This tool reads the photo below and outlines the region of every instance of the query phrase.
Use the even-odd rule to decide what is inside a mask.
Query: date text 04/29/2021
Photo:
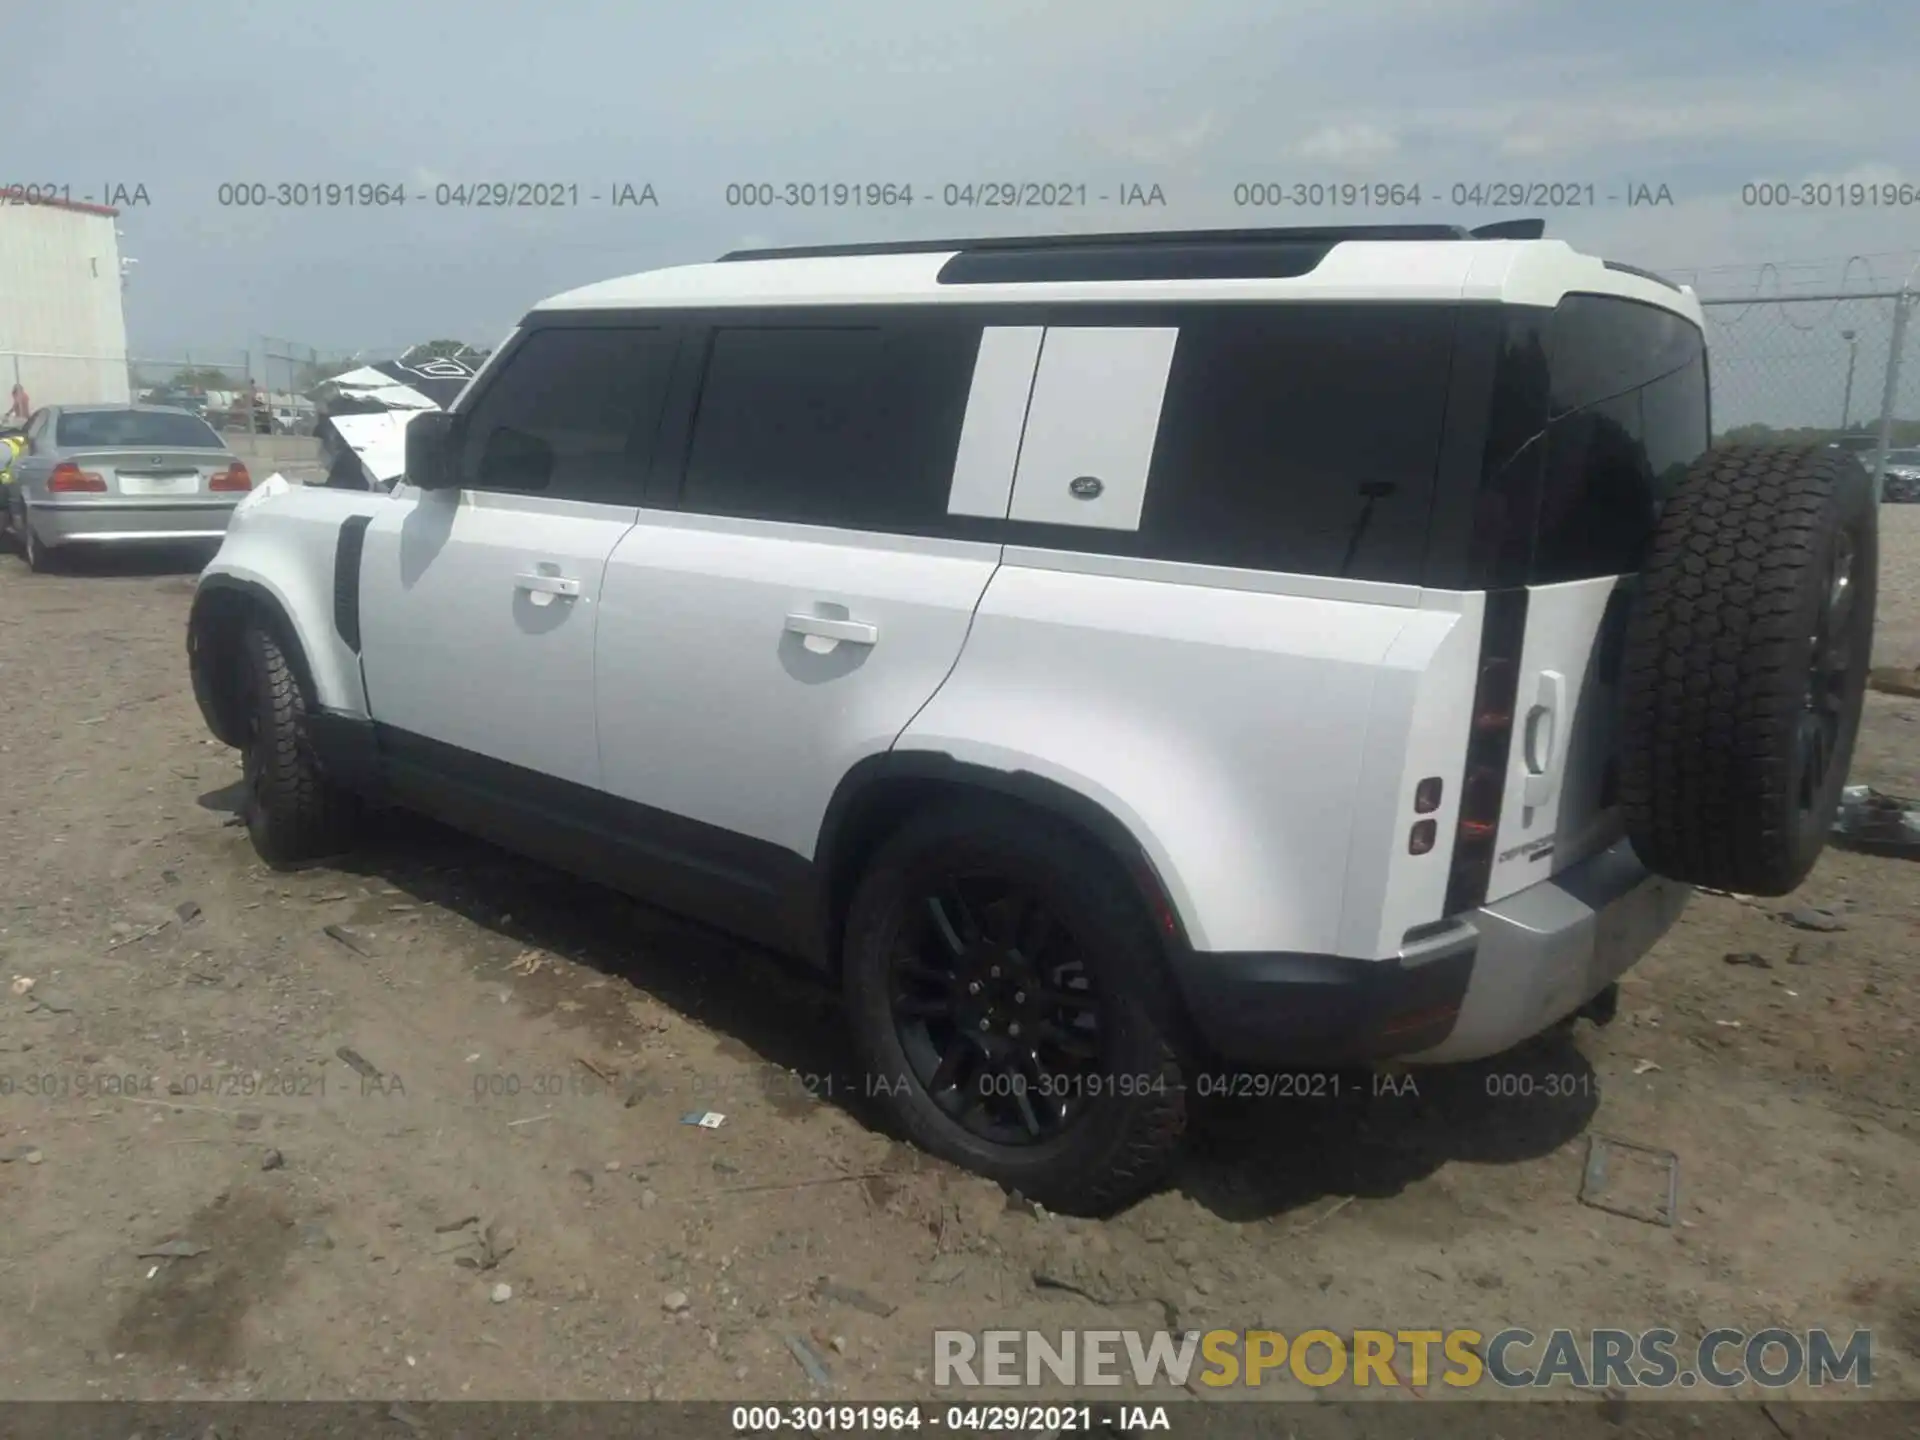
[[[1013,1435],[1130,1434],[1172,1430],[1167,1406],[1155,1404],[958,1404],[945,1406],[910,1404],[869,1404],[735,1405],[730,1412],[731,1430],[736,1435],[771,1434],[785,1432],[883,1434],[915,1433],[925,1429],[961,1435]]]

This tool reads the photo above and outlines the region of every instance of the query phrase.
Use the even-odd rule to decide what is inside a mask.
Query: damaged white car
[[[389,491],[405,470],[405,435],[407,423],[418,413],[448,409],[477,371],[462,358],[435,356],[413,361],[382,361],[335,376],[319,387],[324,413],[316,429],[327,464],[327,488]]]

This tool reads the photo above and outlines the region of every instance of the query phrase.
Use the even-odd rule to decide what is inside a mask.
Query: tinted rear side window
[[[1418,583],[1447,396],[1455,309],[1444,305],[1291,304],[1268,307],[1197,308],[1182,314],[1140,526],[1143,549],[1156,558],[1275,571]]]
[[[1704,345],[1699,330],[1683,317],[1655,306],[1616,298],[1578,295],[1565,298],[1549,323],[1547,350],[1552,419],[1548,422],[1536,504],[1530,582],[1540,584],[1638,572],[1665,497],[1707,446],[1709,420]]]
[[[530,332],[504,360],[467,415],[460,484],[471,489],[637,507],[660,421],[677,344],[676,332],[658,328],[593,327],[540,329]]]
[[[979,321],[908,315],[864,324],[721,325],[714,330],[686,465],[681,508],[698,513],[909,533],[945,530],[949,491],[981,330]]]
[[[197,448],[224,449],[224,442],[210,426],[194,416],[179,413],[106,410],[61,413],[56,423],[54,441],[57,448]]]
[[[1614,297],[1576,294],[1566,296],[1556,309],[1549,329],[1547,347],[1552,379],[1551,412],[1556,415],[1579,409],[1637,387],[1688,365],[1702,350],[1701,334],[1686,318],[1660,307]]]

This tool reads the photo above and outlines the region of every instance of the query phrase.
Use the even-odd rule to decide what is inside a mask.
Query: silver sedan
[[[218,541],[225,533],[235,505],[252,487],[247,469],[206,421],[182,409],[152,406],[53,406],[34,413],[26,428],[26,447],[13,464],[13,483],[7,487],[8,525],[34,571],[47,570],[68,547],[106,547],[141,543]]]

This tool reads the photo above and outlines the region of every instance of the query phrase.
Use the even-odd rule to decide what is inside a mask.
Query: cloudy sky
[[[489,344],[542,295],[614,274],[711,257],[733,246],[1016,231],[1424,219],[1476,223],[1540,212],[1462,206],[1453,187],[1539,180],[1594,193],[1596,207],[1548,211],[1550,234],[1697,280],[1704,294],[1751,290],[1765,261],[1769,288],[1819,287],[1841,279],[1897,281],[1920,259],[1920,207],[1787,209],[1742,204],[1742,186],[1761,181],[1920,181],[1920,8],[1880,0],[1543,3],[1502,0],[730,0],[717,3],[333,0],[302,8],[234,0],[165,5],[66,0],[10,13],[6,48],[17,56],[0,183],[63,183],[77,196],[142,184],[150,200],[122,218],[134,352],[256,345],[267,334],[337,353],[449,334]],[[984,181],[1059,181],[1097,193],[1158,185],[1167,205],[1042,212],[945,206],[946,187]],[[1236,185],[1357,181],[1420,185],[1421,206],[1387,211],[1236,208]],[[749,208],[726,203],[730,183],[907,182],[911,209]],[[237,183],[403,183],[407,205],[373,210],[222,206],[220,186]],[[578,185],[581,203],[553,209],[478,210],[434,203],[440,188],[482,180]],[[618,185],[652,186],[658,205],[614,208],[606,200]],[[1672,205],[1627,206],[1639,185],[1669,190]]]

